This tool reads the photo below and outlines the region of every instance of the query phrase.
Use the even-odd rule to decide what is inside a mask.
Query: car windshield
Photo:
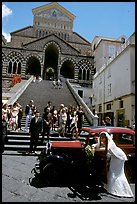
[[[114,133],[113,136],[113,140],[118,144],[133,144],[133,135],[122,133]]]
[[[82,130],[80,133],[80,135],[86,136],[90,134],[88,133],[90,132]]]

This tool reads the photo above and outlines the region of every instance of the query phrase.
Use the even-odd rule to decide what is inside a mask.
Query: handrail
[[[98,124],[98,116],[93,114],[93,113],[85,103],[83,100],[78,94],[71,84],[67,78],[66,83],[67,85],[74,97],[79,105],[82,106],[84,112],[86,117],[87,117],[88,120],[91,126],[97,126]]]

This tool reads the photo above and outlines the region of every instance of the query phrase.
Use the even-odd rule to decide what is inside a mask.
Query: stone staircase
[[[26,106],[31,99],[33,99],[35,104],[37,108],[40,112],[42,114],[45,107],[48,101],[52,101],[52,105],[53,105],[57,108],[59,108],[61,103],[62,103],[66,106],[72,105],[77,106],[77,103],[74,98],[67,86],[65,82],[63,82],[63,88],[54,88],[52,84],[52,81],[48,81],[44,80],[40,82],[31,82],[29,86],[27,88],[19,98],[18,101],[22,106],[24,111]],[[7,141],[5,145],[5,151],[12,151],[16,152],[21,153],[25,152],[29,150],[30,142],[30,136],[28,132],[21,131],[17,131],[19,132],[9,130],[8,133],[7,137]],[[69,140],[71,139],[70,135],[66,135],[66,137],[59,138],[58,135],[57,128],[59,127],[56,127],[56,131],[51,131],[50,140]],[[41,136],[40,136],[37,148],[37,151],[42,151],[43,147],[44,148],[47,141],[47,136],[45,136],[45,142],[43,145],[41,142]],[[23,114],[22,122],[21,126],[23,130],[25,126],[25,124],[26,116]],[[84,125],[85,126],[89,126],[88,120],[87,120],[85,116]],[[85,140],[85,138],[80,138],[80,140]]]
[[[28,151],[29,151],[30,143],[30,136],[28,132],[18,131],[19,132],[12,131],[8,131],[7,138],[6,142],[4,146],[4,152],[10,151],[15,152],[17,154],[21,153],[22,154]],[[65,137],[58,137],[58,133],[57,130],[55,131],[51,131],[50,137],[50,141],[70,141],[75,140],[75,136],[73,139],[70,134],[66,134]],[[45,134],[44,139],[44,143],[41,143],[41,139],[42,137],[40,134],[38,142],[38,146],[37,146],[36,150],[38,154],[44,149],[47,142],[47,137]],[[83,134],[80,138],[79,136],[79,140],[84,142],[86,138]]]
[[[20,97],[18,100],[18,101],[22,106],[24,111],[26,106],[30,100],[34,100],[34,103],[37,108],[40,112],[42,115],[45,106],[46,106],[48,101],[51,101],[52,103],[52,107],[53,105],[57,108],[59,108],[61,103],[62,103],[66,106],[72,105],[77,106],[77,103],[72,95],[65,82],[63,82],[63,88],[57,89],[59,88],[53,88],[52,81],[47,80],[43,80],[40,82],[31,82],[30,84]]]

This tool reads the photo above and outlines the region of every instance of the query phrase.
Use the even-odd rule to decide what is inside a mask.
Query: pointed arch
[[[92,66],[90,62],[88,60],[84,59],[80,61],[79,60],[78,67],[78,79],[80,80],[89,81],[90,79],[91,70]]]

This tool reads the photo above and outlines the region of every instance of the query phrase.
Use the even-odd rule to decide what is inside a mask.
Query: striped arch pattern
[[[76,66],[76,61],[75,63],[74,59],[70,58],[66,57],[68,58],[64,58],[61,62],[60,67],[62,66],[65,61],[71,61],[73,63],[74,67],[75,70]]]
[[[26,56],[26,64],[28,60],[32,57],[33,57],[37,58],[40,62],[41,63],[42,63],[42,59],[39,55],[35,54],[37,55],[33,54],[28,54],[30,55]]]
[[[61,52],[61,49],[59,45],[55,42],[53,41],[51,41],[47,43],[44,47],[44,52],[46,50],[49,45],[55,45],[57,48],[60,56]]]
[[[7,73],[10,74],[21,74],[22,70],[22,66],[24,59],[23,55],[19,52],[12,51],[14,52],[10,52],[7,57],[8,63]]]
[[[6,54],[2,52],[2,74],[6,74],[7,70],[6,72],[8,62],[7,59],[6,55],[4,55]]]
[[[80,80],[84,80],[89,81],[90,80],[91,70],[92,65],[91,64],[88,60],[84,59],[78,62],[78,79]]]
[[[5,53],[2,52],[2,63],[6,60],[6,56]]]

